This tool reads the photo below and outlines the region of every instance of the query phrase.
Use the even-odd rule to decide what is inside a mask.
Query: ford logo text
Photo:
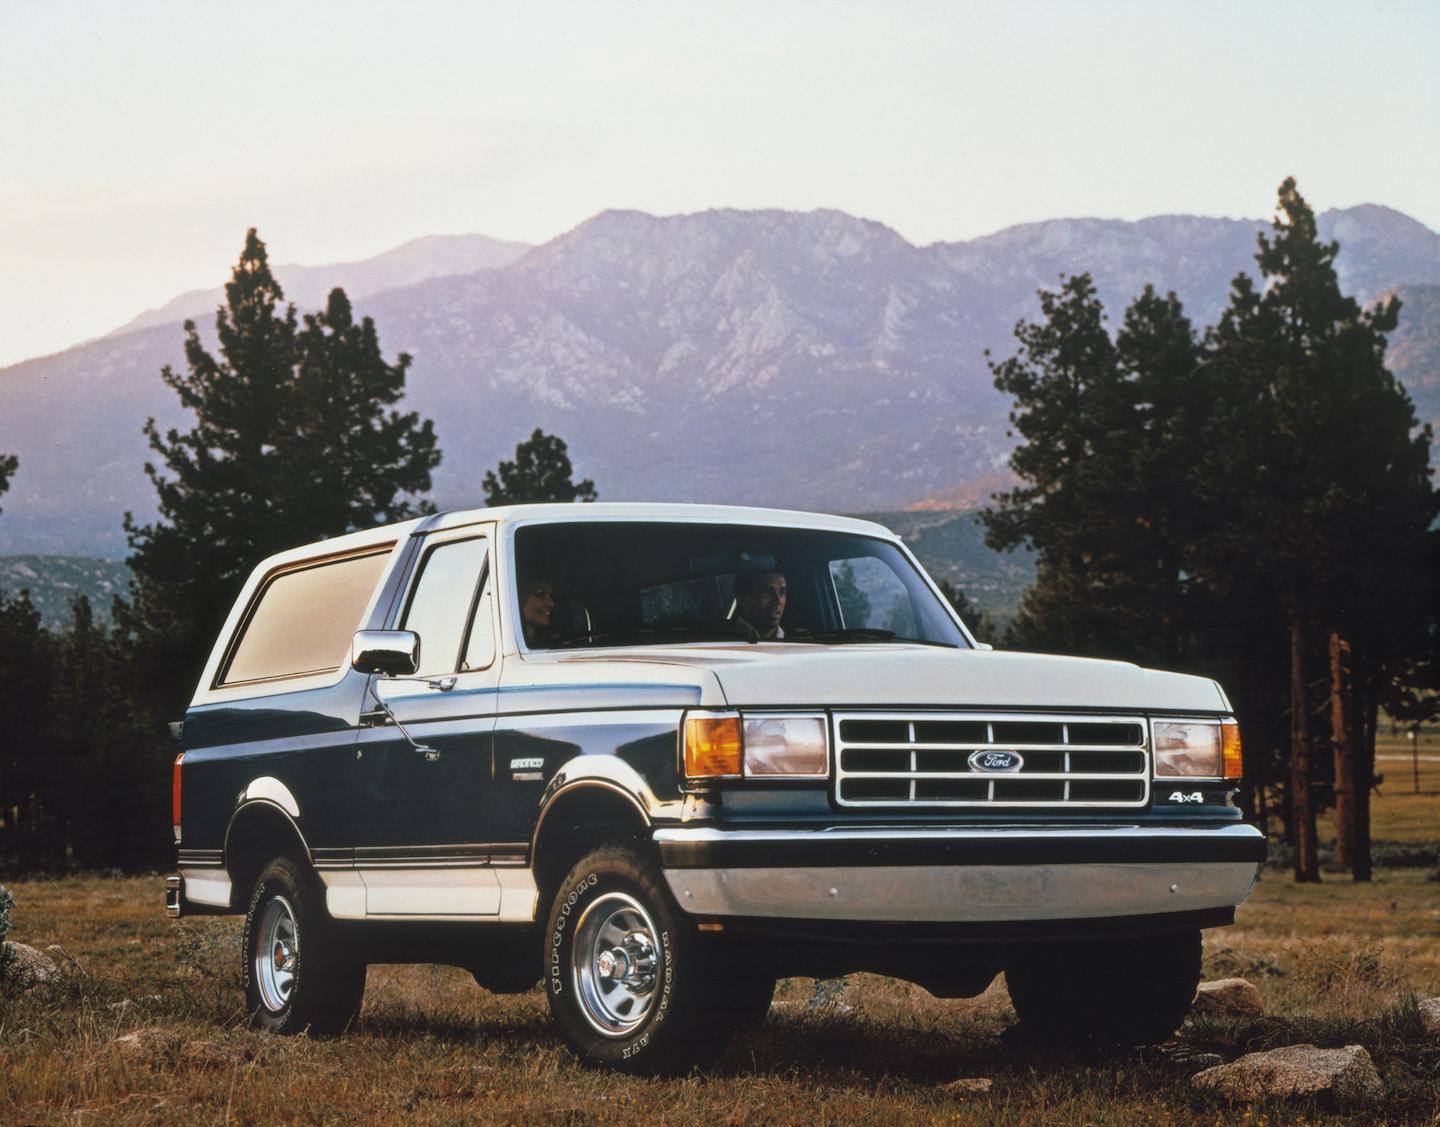
[[[972,771],[987,772],[1000,772],[1011,773],[1020,771],[1025,763],[1023,758],[1018,752],[981,750],[972,753],[967,761]]]

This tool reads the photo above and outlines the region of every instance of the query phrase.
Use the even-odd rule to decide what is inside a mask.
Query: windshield
[[[853,534],[777,527],[692,524],[594,522],[526,526],[515,532],[517,599],[526,646],[545,649],[614,645],[659,645],[696,641],[862,644],[895,640],[968,648],[969,642],[909,560],[889,541]]]

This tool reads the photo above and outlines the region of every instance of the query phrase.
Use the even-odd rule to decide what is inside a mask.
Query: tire
[[[242,971],[246,1003],[252,1027],[280,1034],[309,1033],[323,1035],[340,1034],[354,1022],[362,1003],[367,965],[350,954],[333,933],[333,924],[323,904],[323,889],[311,874],[290,858],[273,860],[258,879],[247,910],[242,945]]]
[[[1182,1023],[1192,1003],[1199,980],[1202,949],[1201,933],[1196,930],[1119,942],[1058,945],[1031,952],[1007,965],[1005,973],[1011,1001],[1020,1021],[1018,1032],[1025,1041],[1050,1045],[1146,1045],[1166,1041]]]
[[[632,845],[610,844],[595,849],[574,866],[556,891],[544,935],[545,985],[552,1013],[569,1048],[582,1062],[633,1072],[678,1073],[710,1062],[721,1052],[733,1028],[734,1018],[719,1002],[721,989],[711,972],[723,965],[723,953],[702,944],[693,925],[674,903],[658,865]]]

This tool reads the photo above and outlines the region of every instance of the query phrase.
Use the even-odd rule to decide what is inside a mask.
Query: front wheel
[[[323,905],[322,890],[310,874],[289,858],[277,858],[259,876],[246,916],[242,946],[242,970],[247,1009],[254,1027],[281,1034],[305,1032],[328,1034],[343,1032],[358,1015],[365,987],[366,965],[349,954],[331,931],[333,925]]]
[[[1181,1025],[1193,1001],[1201,970],[1202,938],[1199,930],[1115,942],[1054,945],[1038,948],[1014,958],[1005,971],[1010,998],[1020,1020],[1019,1032],[1028,1039],[1047,1044],[1076,1045],[1142,1045],[1163,1042]]]
[[[734,1022],[718,999],[718,984],[712,977],[716,955],[700,945],[694,927],[675,905],[656,862],[632,846],[615,844],[593,850],[570,871],[554,897],[545,934],[545,980],[552,1013],[569,1047],[584,1062],[635,1071],[673,1072],[709,1062],[723,1048]]]

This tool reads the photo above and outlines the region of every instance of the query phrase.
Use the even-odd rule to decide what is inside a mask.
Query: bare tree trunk
[[[1375,754],[1378,725],[1379,693],[1373,679],[1367,679],[1364,685],[1364,698],[1360,711],[1361,731],[1354,763],[1354,776],[1356,780],[1352,846],[1352,867],[1353,879],[1358,882],[1370,882],[1374,876],[1371,852],[1371,793],[1375,775]]]
[[[1292,820],[1295,879],[1297,883],[1319,882],[1320,878],[1318,863],[1318,832],[1310,785],[1311,761],[1309,713],[1306,691],[1305,640],[1301,616],[1296,612],[1291,613],[1291,692],[1290,696],[1291,730],[1290,796],[1293,814]]]
[[[1354,815],[1354,797],[1356,786],[1354,736],[1348,716],[1349,690],[1348,664],[1349,646],[1336,630],[1329,635],[1331,733],[1334,762],[1334,800],[1337,862],[1345,868],[1353,867]]]

